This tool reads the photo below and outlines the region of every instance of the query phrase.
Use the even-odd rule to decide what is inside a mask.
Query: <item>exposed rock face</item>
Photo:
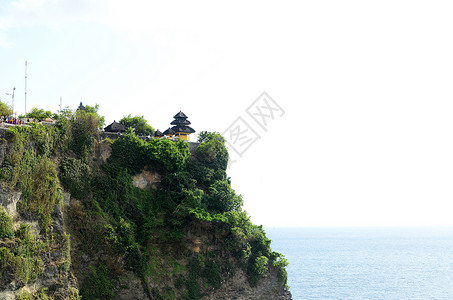
[[[21,196],[21,192],[15,191],[10,191],[9,189],[5,188],[0,185],[0,205],[4,207],[9,216],[13,218],[13,220],[17,219],[18,215],[16,208],[17,202],[19,201]]]
[[[29,280],[26,284],[15,277],[17,271],[10,266],[6,267],[0,275],[0,300],[7,299],[13,300],[25,293],[35,294],[43,288],[52,293],[55,300],[60,299],[67,299],[72,293],[77,285],[76,281],[69,269],[70,262],[69,251],[69,236],[65,235],[63,213],[58,203],[54,208],[52,215],[54,222],[52,231],[54,240],[48,243],[50,249],[38,257],[42,262],[42,269],[36,279]],[[18,203],[21,199],[21,193],[2,187],[0,189],[0,205],[4,207],[8,214],[13,218],[14,226],[16,230],[23,224],[29,225],[31,233],[36,237],[40,237],[40,230],[37,220],[31,219],[29,217],[25,218],[18,213],[16,208]],[[6,242],[0,240],[0,248],[4,247],[9,248],[14,241]]]
[[[133,180],[132,183],[133,186],[138,188],[148,190],[152,189],[156,189],[158,185],[161,181],[161,175],[156,172],[152,172],[145,170],[142,171],[142,172],[132,177]]]
[[[271,270],[270,275],[263,279],[261,279],[257,287],[251,288],[247,280],[245,273],[241,270],[237,270],[235,276],[223,283],[220,289],[214,290],[212,294],[203,298],[205,300],[232,300],[230,299],[245,300],[255,299],[264,300],[291,300],[292,298],[291,293],[283,289],[277,278],[277,273],[275,270]]]
[[[131,271],[125,271],[122,278],[121,282],[118,282],[118,285],[123,285],[128,287],[119,291],[115,296],[115,300],[132,300],[147,299],[149,298],[146,294],[143,288],[141,280]]]
[[[229,300],[233,299],[240,300],[291,300],[292,296],[290,292],[283,287],[277,276],[278,271],[269,264],[269,272],[267,276],[259,279],[259,284],[255,287],[251,287],[246,274],[242,268],[236,268],[234,276],[223,281],[219,289],[213,289],[210,295],[201,298],[204,300]],[[205,253],[212,251],[220,250],[219,243],[224,237],[216,234],[214,229],[207,223],[192,223],[188,232],[186,232],[186,247],[197,253]],[[232,259],[226,257],[223,259]]]
[[[96,144],[95,142],[94,155],[95,157],[103,163],[105,163],[110,156],[111,154],[111,148],[109,144],[105,142],[97,142]]]

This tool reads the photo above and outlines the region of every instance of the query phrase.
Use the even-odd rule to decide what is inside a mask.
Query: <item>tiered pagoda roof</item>
[[[181,111],[172,118],[176,119],[169,124],[174,125],[176,125],[171,128],[174,132],[178,133],[194,133],[195,131],[194,129],[189,126],[192,123],[187,119],[188,117]]]

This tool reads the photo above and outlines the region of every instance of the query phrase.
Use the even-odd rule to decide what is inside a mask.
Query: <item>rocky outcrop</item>
[[[157,188],[161,181],[161,175],[158,173],[145,170],[142,171],[142,172],[132,177],[133,180],[132,183],[133,186],[138,188],[148,190]]]
[[[283,288],[277,278],[277,272],[273,269],[270,270],[270,274],[266,278],[261,279],[257,287],[252,288],[248,283],[247,277],[243,270],[238,269],[234,276],[222,284],[221,288],[213,291],[211,295],[201,298],[205,300],[229,300],[233,299],[240,300],[248,300],[252,299],[267,300],[291,300],[292,298],[291,293]]]
[[[110,156],[111,154],[111,148],[109,143],[105,141],[103,141],[95,143],[94,152],[94,157],[101,163],[105,163]]]
[[[0,275],[0,300],[7,299],[30,299],[23,295],[32,295],[44,290],[52,294],[54,299],[72,299],[77,296],[77,282],[70,271],[70,242],[69,237],[64,230],[64,223],[63,212],[59,204],[55,205],[52,217],[54,221],[51,236],[53,238],[41,236],[38,221],[32,217],[28,216],[22,216],[17,210],[17,205],[21,198],[21,193],[4,187],[0,187],[0,204],[12,218],[14,223],[14,227],[16,231],[22,226],[26,225],[29,229],[29,238],[36,239],[36,243],[42,245],[46,245],[46,250],[30,258],[20,255],[20,249],[24,247],[16,237],[12,239],[0,239],[0,248],[3,248],[2,252],[15,253],[14,263],[6,262],[7,266],[0,264],[2,268]],[[25,266],[30,262],[30,259],[38,261],[40,266],[37,270],[33,269],[29,278],[25,280],[22,275],[17,274],[23,272],[28,272]]]
[[[242,268],[235,268],[234,275],[228,278],[223,278],[220,288],[211,290],[210,294],[203,297],[202,300],[229,300],[233,299],[240,300],[249,300],[253,299],[266,300],[292,300],[291,292],[284,287],[277,277],[278,270],[269,263],[268,268],[269,271],[265,277],[261,277],[257,286],[251,287],[249,283],[248,276]],[[195,253],[222,252],[221,241],[226,237],[215,233],[216,232],[212,225],[206,222],[192,222],[186,234],[185,246]],[[222,258],[234,263],[234,259],[228,255]]]
[[[18,218],[18,214],[16,208],[17,203],[20,199],[21,195],[21,192],[17,191],[12,191],[7,188],[0,185],[0,206],[3,206],[10,217],[13,218],[13,221]]]

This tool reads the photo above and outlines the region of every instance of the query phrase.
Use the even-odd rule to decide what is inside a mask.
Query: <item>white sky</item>
[[[240,115],[262,136],[231,167],[229,173],[236,191],[244,195],[245,207],[255,223],[267,226],[416,226],[453,225],[453,160],[452,119],[453,99],[453,3],[449,1],[169,1],[162,3],[142,1],[0,0],[0,99],[11,104],[8,94],[16,86],[15,109],[19,115],[24,112],[24,61],[28,60],[28,83],[27,110],[36,107],[57,111],[61,95],[64,106],[77,107],[80,101],[92,105],[98,103],[108,123],[127,114],[143,115],[153,127],[165,130],[175,113],[181,110],[188,115],[194,129],[224,132]],[[264,90],[284,109],[285,114],[269,122],[266,133],[244,111]]]

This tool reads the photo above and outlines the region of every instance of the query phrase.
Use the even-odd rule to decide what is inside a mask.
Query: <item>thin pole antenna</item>
[[[27,115],[27,61],[25,61],[25,114],[25,118]]]
[[[13,115],[15,118],[14,113],[14,96],[16,87],[15,89],[15,87],[13,88],[12,99],[13,113]]]

